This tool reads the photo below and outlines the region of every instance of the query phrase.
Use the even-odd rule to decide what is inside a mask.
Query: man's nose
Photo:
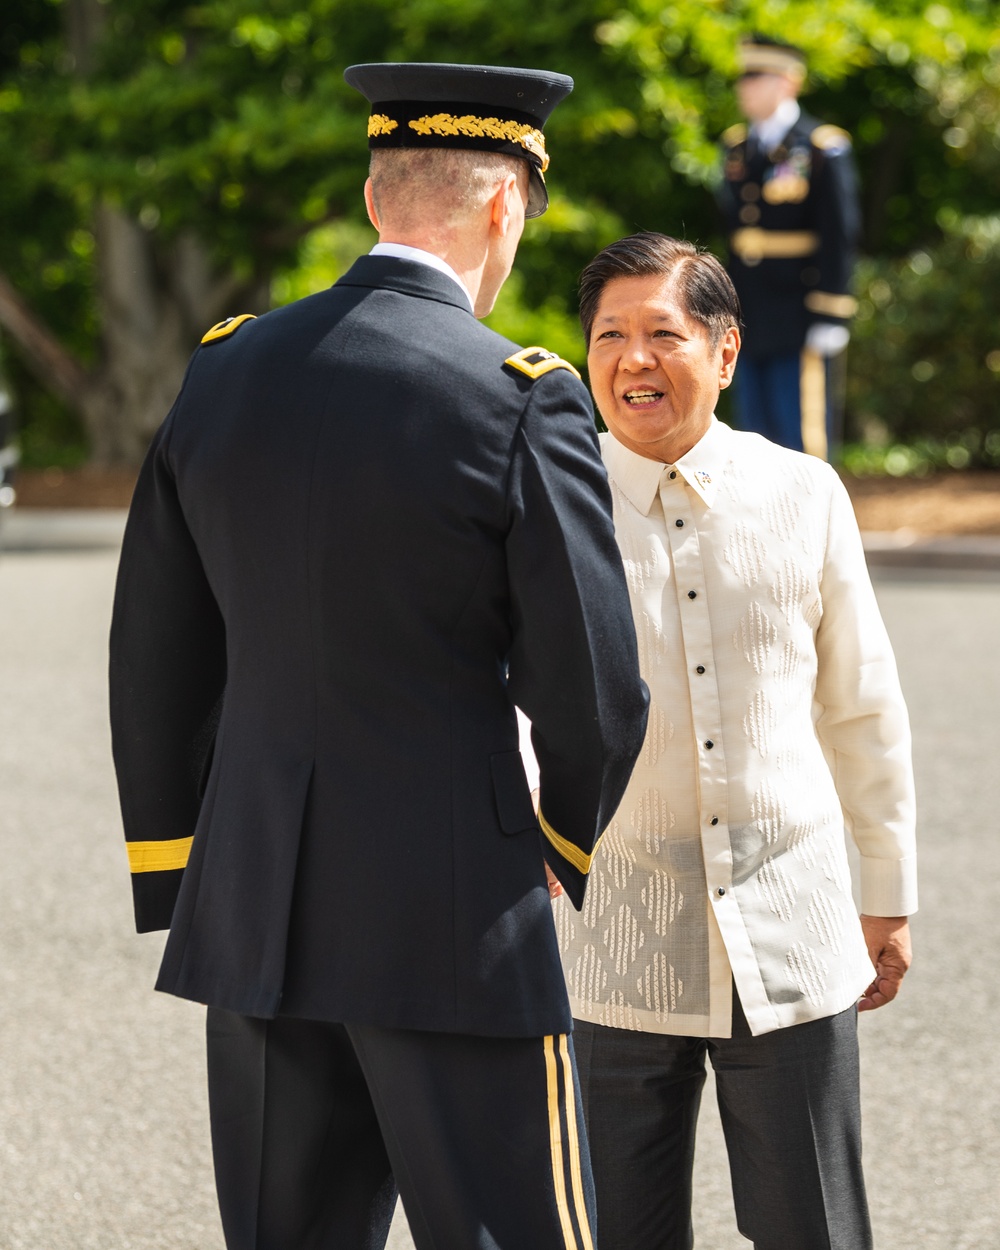
[[[656,367],[655,357],[647,343],[642,340],[634,340],[627,343],[623,349],[619,361],[619,370],[626,372],[638,372]]]

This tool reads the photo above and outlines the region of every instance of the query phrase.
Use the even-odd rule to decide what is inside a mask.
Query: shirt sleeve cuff
[[[540,780],[540,770],[531,740],[531,723],[525,715],[519,708],[515,708],[517,719],[519,735],[519,748],[528,784],[529,790],[533,791],[539,788]]]
[[[861,913],[874,916],[909,916],[916,912],[918,906],[916,856],[912,855],[901,859],[879,859],[862,857],[860,867],[860,883]]]

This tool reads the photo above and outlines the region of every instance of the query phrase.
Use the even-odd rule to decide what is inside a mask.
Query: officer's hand
[[[847,346],[850,335],[848,328],[844,325],[829,323],[816,323],[808,328],[805,347],[823,357],[831,357],[839,353]]]
[[[554,899],[563,894],[563,887],[551,869],[547,862],[545,862],[546,877],[549,895],[550,899]],[[531,796],[533,805],[536,815],[538,814],[540,798],[540,790],[537,788],[531,791]]]
[[[912,949],[908,919],[904,917],[878,917],[864,915],[860,917],[870,959],[876,970],[876,976],[864,993],[858,1004],[859,1011],[873,1010],[884,1005],[896,997],[904,977],[912,961]]]

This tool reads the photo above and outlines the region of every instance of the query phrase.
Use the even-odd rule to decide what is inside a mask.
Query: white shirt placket
[[[730,964],[721,932],[726,928],[737,928],[742,933],[743,925],[732,889],[732,853],[729,839],[727,770],[722,730],[722,712],[716,672],[707,586],[696,511],[706,507],[678,470],[668,465],[662,474],[659,494],[674,573],[672,581],[681,628],[697,762],[699,830],[705,867],[710,993],[710,1035],[727,1035],[731,1029],[732,987]],[[664,593],[671,593],[669,581]]]

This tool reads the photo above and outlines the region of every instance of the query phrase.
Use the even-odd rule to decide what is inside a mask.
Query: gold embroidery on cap
[[[369,119],[368,126],[368,137],[378,136],[388,134],[398,127],[398,122],[389,118],[383,114],[372,114]]]
[[[486,138],[517,143],[541,161],[542,173],[548,168],[549,158],[546,152],[542,132],[528,124],[501,120],[495,117],[477,117],[473,115],[456,116],[448,113],[440,113],[433,115],[426,115],[407,123],[419,135],[460,135],[479,138]]]

